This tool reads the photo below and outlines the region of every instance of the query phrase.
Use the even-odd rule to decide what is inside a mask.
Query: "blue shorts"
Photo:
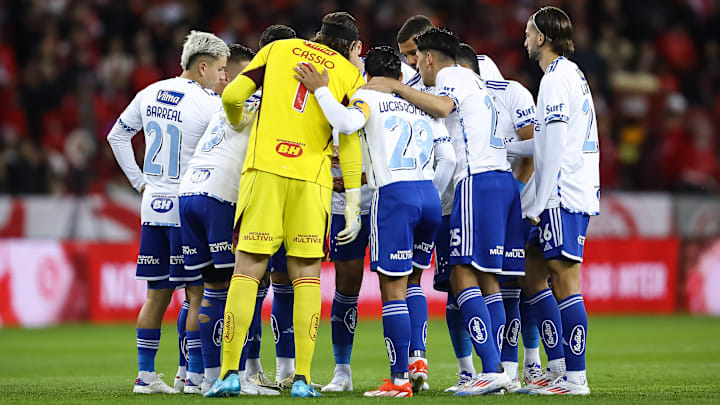
[[[582,263],[583,257],[584,246],[589,219],[589,215],[578,213],[571,213],[563,208],[558,207],[544,210],[540,216],[540,221],[538,228],[537,237],[532,239],[531,243],[539,246],[543,251],[543,256],[546,260],[553,259],[564,259]]]
[[[364,259],[369,240],[370,228],[370,214],[361,215],[361,219],[362,227],[356,239],[350,243],[345,245],[337,245],[337,234],[345,228],[345,220],[344,215],[337,214],[333,214],[331,220],[330,241],[330,254],[329,256],[331,261],[346,261],[351,260]]]
[[[201,276],[202,271],[209,267],[220,269],[233,268],[235,259],[232,249],[233,225],[235,206],[230,203],[220,201],[211,197],[199,195],[180,196],[180,212],[185,270],[188,277]]]
[[[185,272],[183,264],[181,229],[177,227],[143,225],[141,229],[141,237],[136,270],[136,279],[148,281],[148,287],[152,289],[174,289],[182,284],[191,285],[199,285],[203,282],[200,278],[191,280],[184,280]]]
[[[287,260],[285,247],[281,243],[281,245],[277,252],[270,257],[266,271],[273,272],[283,273],[287,273]]]
[[[450,219],[450,215],[446,215],[441,218],[441,223],[436,237],[435,260],[435,265],[434,282],[433,286],[437,291],[450,292],[450,272],[451,268],[449,264],[450,250],[449,227]]]
[[[460,181],[456,186],[454,203],[450,221],[450,265],[471,265],[479,271],[514,276],[524,275],[525,239],[525,229],[523,224],[519,192],[514,178],[510,172],[491,171],[472,175]]]
[[[384,186],[374,192],[371,208],[370,235],[371,269],[386,275],[399,277],[411,274],[414,267],[425,269],[430,266],[435,239],[439,227],[442,210],[438,192],[431,181],[401,181]]]

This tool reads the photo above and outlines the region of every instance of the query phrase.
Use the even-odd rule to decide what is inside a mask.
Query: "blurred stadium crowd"
[[[575,60],[589,77],[595,99],[601,143],[601,174],[603,189],[720,192],[720,15],[720,2],[713,0],[571,0],[567,1],[437,0],[421,1],[323,0],[0,0],[0,91],[3,97],[0,112],[0,194],[72,194],[103,193],[110,187],[129,187],[104,138],[119,114],[137,92],[155,80],[180,74],[179,53],[185,35],[192,29],[212,31],[229,43],[239,42],[256,49],[259,35],[270,23],[290,24],[304,38],[318,30],[322,15],[333,10],[349,10],[358,20],[365,50],[372,45],[395,44],[395,34],[406,18],[417,13],[430,16],[436,25],[449,27],[477,50],[492,57],[506,78],[519,80],[536,94],[541,72],[535,63],[529,62],[522,46],[526,19],[539,5],[554,4],[568,11],[575,25]],[[141,135],[133,140],[141,146]]]

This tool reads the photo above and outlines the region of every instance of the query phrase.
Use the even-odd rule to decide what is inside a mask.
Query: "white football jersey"
[[[454,177],[456,185],[461,179],[474,174],[497,170],[502,171],[510,171],[510,166],[507,160],[507,153],[504,139],[497,136],[496,129],[498,122],[498,112],[491,95],[486,91],[484,83],[480,77],[471,70],[457,65],[441,69],[437,74],[435,91],[436,95],[449,97],[455,102],[455,107],[451,113],[444,121],[452,140],[457,159],[456,171]]]
[[[363,138],[368,185],[374,190],[391,183],[401,181],[417,181],[428,180],[423,171],[425,166],[433,164],[433,149],[435,144],[451,141],[443,124],[417,107],[396,95],[361,89],[356,92],[352,99],[352,104],[365,103],[369,110],[368,120],[364,127],[362,138]]]
[[[179,195],[204,195],[234,204],[237,200],[239,184],[252,126],[251,124],[245,125],[239,132],[232,128],[227,121],[224,111],[218,111],[213,116],[211,121],[199,142],[194,154],[188,164],[187,170],[182,179],[179,189]],[[259,106],[262,91],[258,91],[245,102],[245,114],[252,116]]]
[[[541,81],[538,97],[536,118],[537,122],[534,146],[534,159],[536,183],[541,181],[540,176],[544,175],[542,158],[545,148],[554,148],[553,141],[547,138],[546,130],[549,123],[559,121],[566,122],[568,126],[567,141],[565,146],[558,179],[546,179],[555,182],[557,186],[545,206],[535,208],[553,208],[559,205],[571,212],[595,215],[599,214],[599,144],[594,104],[588,83],[583,73],[575,63],[563,57],[559,57],[549,65]]]
[[[180,225],[177,198],[179,184],[197,144],[207,127],[214,113],[222,109],[221,99],[216,93],[204,88],[196,82],[185,78],[177,77],[153,83],[139,92],[117,120],[114,129],[129,141],[140,129],[144,130],[146,146],[142,171],[146,185],[141,210],[141,222],[147,225],[176,226]],[[135,161],[120,163],[135,165]]]
[[[513,142],[521,140],[516,131],[535,122],[535,104],[531,93],[521,84],[515,81],[505,81],[485,80],[486,89],[492,97],[498,112],[498,122],[496,130],[496,136],[504,139],[506,143]],[[512,170],[515,175],[520,159],[516,157],[507,156]]]
[[[477,55],[477,60],[481,78],[486,81],[489,80],[504,80],[504,78],[499,70],[497,66],[494,62],[489,56],[485,55]]]

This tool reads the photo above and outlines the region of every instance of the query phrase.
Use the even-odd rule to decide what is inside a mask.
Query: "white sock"
[[[351,377],[352,374],[350,365],[348,364],[336,364],[335,367],[334,373],[335,375],[340,374],[347,375],[345,376]]]
[[[200,385],[201,384],[203,379],[203,373],[187,372],[187,379],[190,379],[191,382],[196,385]]]
[[[393,378],[392,380],[394,385],[401,386],[406,383],[409,383],[409,379],[399,378]]]
[[[587,383],[586,370],[581,370],[583,371],[567,371],[566,374],[567,381],[576,384],[580,385],[584,385]]]
[[[184,379],[186,377],[187,367],[185,366],[179,366],[177,371],[176,376],[178,376]]]
[[[150,383],[158,379],[156,372],[154,371],[139,371],[138,376],[140,379],[147,383]]]
[[[530,348],[524,347],[524,368],[532,364],[536,364],[540,365],[541,363],[539,346],[538,348]]]
[[[506,362],[501,362],[505,372],[507,373],[511,380],[516,381],[518,378],[518,364],[517,362],[513,362],[505,361]]]
[[[263,369],[259,358],[248,358],[246,362],[246,365],[247,375],[251,375],[249,376],[255,375],[263,371]]]
[[[214,367],[210,368],[205,368],[204,373],[204,377],[207,381],[211,382],[220,377],[221,367]]]
[[[557,359],[548,361],[548,370],[553,373],[560,374],[564,374],[566,370],[565,359],[563,358],[559,358],[561,359]]]
[[[282,379],[294,374],[295,372],[295,358],[290,358],[276,357],[276,379]]]
[[[248,379],[247,376],[247,371],[245,370],[238,370],[238,373],[237,373],[240,380],[240,381],[244,381]]]
[[[463,372],[470,373],[473,377],[477,374],[476,373],[474,366],[472,355],[469,356],[460,358],[457,358],[458,368],[459,366],[459,372]]]

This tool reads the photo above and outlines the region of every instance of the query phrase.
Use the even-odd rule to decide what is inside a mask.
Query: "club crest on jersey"
[[[478,317],[474,317],[469,320],[468,326],[468,330],[472,339],[478,344],[482,344],[486,342],[488,335],[486,327],[483,321]]]
[[[167,90],[160,90],[157,94],[156,101],[163,104],[173,106],[177,106],[180,102],[184,96],[184,93],[175,91]]]
[[[390,365],[392,366],[396,364],[397,357],[393,342],[392,341],[389,337],[385,337],[384,341],[385,341],[386,350],[388,355]]]
[[[173,203],[171,199],[163,197],[159,197],[151,201],[151,208],[155,211],[159,213],[164,213],[170,211],[173,207]]]
[[[271,329],[272,331],[275,344],[279,343],[280,337],[280,331],[278,325],[277,319],[276,319],[275,315],[271,315],[270,321],[271,323]]]
[[[357,320],[357,307],[354,306],[348,309],[345,314],[343,318],[344,323],[349,333],[354,334],[356,326]]]
[[[218,319],[213,328],[212,340],[215,346],[220,347],[222,343],[223,331],[223,319]]]
[[[557,330],[553,322],[548,320],[542,321],[541,330],[542,338],[546,345],[550,348],[554,348],[558,343],[558,335]]]
[[[576,355],[580,355],[584,352],[586,339],[585,328],[581,325],[576,325],[573,329],[570,335],[570,340],[569,345],[572,352]]]
[[[280,142],[276,147],[276,152],[281,155],[287,157],[293,158],[301,156],[303,154],[303,150],[302,146],[285,142]]]
[[[521,327],[520,320],[514,317],[511,321],[507,329],[506,334],[506,338],[507,342],[510,346],[515,347],[518,345],[519,339],[520,329]]]

